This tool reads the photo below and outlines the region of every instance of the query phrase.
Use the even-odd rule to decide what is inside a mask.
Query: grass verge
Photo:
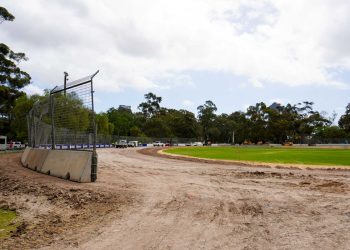
[[[13,221],[15,220],[17,216],[15,211],[10,210],[0,209],[0,239],[3,238],[9,237],[14,230],[16,229],[17,225],[18,224]]]
[[[334,149],[312,148],[282,148],[260,147],[182,147],[180,148],[174,148],[165,150],[164,152],[174,154],[202,158],[224,160],[249,161],[254,162],[277,163],[305,164],[310,165],[339,166],[350,166],[350,149]]]

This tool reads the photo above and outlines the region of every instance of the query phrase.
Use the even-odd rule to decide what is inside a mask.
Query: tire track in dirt
[[[96,238],[80,246],[81,249],[108,249],[114,247],[120,249],[269,249],[273,248],[300,249],[346,249],[349,244],[350,221],[348,215],[350,202],[349,197],[349,173],[329,171],[278,169],[204,163],[162,158],[140,154],[134,150],[129,149],[117,151],[106,152],[99,159],[114,158],[115,171],[120,171],[127,181],[133,183],[136,191],[140,193],[143,199],[139,206],[132,209],[118,221],[105,228],[103,233]]]
[[[59,241],[52,241],[46,249],[214,249],[347,249],[350,244],[350,172],[286,169],[280,169],[199,162],[164,158],[142,154],[134,149],[104,149],[98,151],[99,157],[98,182],[86,185],[74,184],[82,188],[131,198],[132,202],[104,220],[104,215],[100,213],[96,216],[95,224],[89,227],[83,226],[74,236],[68,237],[62,236],[62,241],[71,241],[75,244]],[[61,180],[45,176],[43,180],[52,179],[56,189],[60,187]],[[24,171],[32,177],[40,174]],[[101,203],[95,210],[106,205]],[[87,232],[98,232],[93,234]]]

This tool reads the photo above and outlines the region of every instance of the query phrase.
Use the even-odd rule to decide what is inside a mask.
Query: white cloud
[[[30,60],[22,64],[35,80],[50,87],[60,83],[58,79],[63,79],[62,72],[68,70],[72,79],[92,73],[97,69],[101,70],[96,87],[100,90],[115,91],[130,87],[139,90],[159,88],[167,89],[178,84],[193,84],[190,76],[183,72],[204,71],[228,72],[248,78],[253,87],[261,87],[265,84],[282,84],[290,86],[325,85],[348,89],[349,85],[339,79],[339,71],[350,71],[350,30],[347,26],[350,22],[350,2],[346,0],[333,1],[329,0],[290,1],[256,0],[197,0],[189,1],[185,0],[171,1],[160,0],[150,1],[133,0],[125,1],[81,1],[56,1],[33,0],[28,3],[22,1],[6,0],[1,4],[16,16],[16,21],[1,24],[0,37],[3,42],[7,43],[15,50],[26,52]]]
[[[193,107],[194,106],[194,102],[193,102],[190,100],[183,100],[182,104],[183,104],[184,107]]]
[[[191,76],[190,76],[186,74],[177,73],[179,74],[171,73],[166,73],[162,76],[157,77],[158,81],[162,83],[162,85],[159,83],[157,87],[157,88],[162,89],[170,89],[173,87],[188,87],[195,88],[196,86],[194,82],[192,80]]]
[[[263,86],[264,86],[262,82],[256,79],[250,79],[250,83],[251,83],[253,87],[258,88],[263,88]]]
[[[33,84],[30,84],[23,88],[23,91],[28,95],[32,95],[36,94],[41,95],[44,93],[44,90],[37,86]]]
[[[242,107],[242,111],[244,111],[244,112],[252,105],[250,104],[244,104]]]
[[[269,102],[270,104],[275,103],[281,104],[282,105],[286,105],[286,104],[291,102],[287,99],[283,98],[272,98],[274,99],[270,99]]]

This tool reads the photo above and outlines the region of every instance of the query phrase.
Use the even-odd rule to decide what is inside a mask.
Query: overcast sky
[[[68,72],[71,80],[90,74],[99,69],[100,73],[96,78],[97,111],[103,111],[120,104],[131,105],[135,111],[146,92],[150,91],[163,97],[163,105],[170,108],[183,108],[195,112],[197,106],[210,99],[218,106],[219,112],[229,113],[236,110],[244,110],[248,105],[263,101],[269,104],[275,101],[283,104],[305,101],[315,101],[315,108],[326,111],[330,114],[334,110],[341,116],[350,100],[350,0],[232,0],[228,1],[212,0],[162,0],[144,1],[129,0],[125,1],[111,0],[49,0],[5,0],[0,3],[17,17],[14,22],[3,22],[0,26],[0,39],[14,50],[25,52],[30,60],[20,64],[32,77],[32,84],[26,88],[27,93],[34,93],[63,83],[63,70]]]

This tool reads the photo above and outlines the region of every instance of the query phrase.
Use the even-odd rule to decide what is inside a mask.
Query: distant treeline
[[[160,106],[162,98],[148,92],[145,96],[145,100],[138,107],[139,112],[134,113],[125,107],[111,108],[106,112],[97,114],[96,121],[99,134],[110,135],[167,138],[196,138],[203,141],[222,142],[232,142],[234,132],[235,143],[250,142],[254,143],[263,142],[281,143],[286,141],[295,142],[304,142],[311,138],[322,138],[329,142],[328,138],[337,139],[350,137],[350,104],[347,105],[345,114],[342,114],[337,125],[333,124],[336,117],[336,113],[329,117],[325,114],[314,110],[312,102],[285,105],[275,104],[268,106],[262,102],[249,107],[245,112],[237,111],[230,114],[216,114],[217,109],[215,104],[211,101],[207,101],[197,108],[198,112],[197,116],[192,112],[184,110],[168,109]],[[35,102],[48,97],[48,91],[42,96],[36,95],[28,96],[21,90],[32,82],[30,75],[19,67],[19,63],[28,59],[24,53],[12,51],[6,44],[0,43],[0,135],[7,135],[8,139],[26,141],[28,125],[26,116],[33,106]],[[56,125],[71,130],[85,132],[91,131],[91,115],[78,97],[70,96],[68,98],[58,97],[56,106],[68,111],[65,115],[65,119],[57,120]],[[12,21],[16,18],[4,8],[0,6],[0,24],[5,21]],[[39,117],[46,123],[51,123],[50,119],[43,119],[46,117]]]
[[[194,138],[205,141],[232,143],[233,133],[235,143],[249,142],[254,143],[281,143],[285,142],[304,143],[313,138],[325,139],[350,138],[350,104],[347,105],[345,114],[342,114],[337,125],[333,124],[337,115],[333,114],[329,117],[324,113],[313,110],[313,102],[307,102],[283,105],[276,103],[269,106],[261,102],[247,108],[246,112],[236,111],[230,114],[216,114],[217,106],[210,100],[197,107],[198,112],[197,116],[192,112],[185,110],[168,109],[161,106],[162,98],[148,92],[145,96],[145,101],[138,105],[138,112],[133,112],[124,106],[117,108],[112,108],[96,115],[97,134],[139,137],[174,138]],[[46,97],[36,95],[30,96],[23,95],[16,100],[15,105],[11,113],[11,120],[6,122],[10,124],[5,132],[10,138],[23,141],[27,140],[27,126],[26,115],[36,101]],[[78,126],[84,127],[82,123]]]

